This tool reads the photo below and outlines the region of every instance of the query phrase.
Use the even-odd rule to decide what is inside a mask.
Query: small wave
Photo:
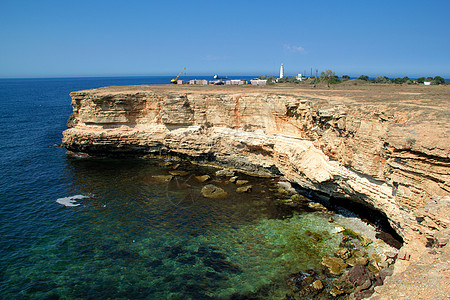
[[[67,207],[72,207],[79,206],[80,204],[75,202],[77,201],[76,200],[87,198],[88,198],[88,196],[80,195],[75,195],[75,196],[60,198],[57,199],[56,202]]]

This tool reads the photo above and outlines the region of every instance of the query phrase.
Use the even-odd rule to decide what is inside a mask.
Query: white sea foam
[[[88,198],[88,196],[80,195],[76,195],[74,196],[66,197],[57,199],[56,202],[67,207],[72,207],[79,206],[80,204],[75,202],[77,201],[76,200],[87,198]]]

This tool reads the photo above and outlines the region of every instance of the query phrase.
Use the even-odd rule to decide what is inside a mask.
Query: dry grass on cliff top
[[[266,94],[280,94],[327,100],[327,101],[376,103],[381,102],[385,104],[393,104],[401,102],[410,102],[414,104],[427,105],[434,107],[439,107],[450,104],[450,86],[446,85],[429,86],[419,85],[402,85],[386,84],[360,83],[355,84],[347,83],[333,85],[329,88],[325,85],[319,85],[315,88],[310,85],[302,84],[280,84],[264,86],[255,86],[247,85],[243,86],[215,85],[198,86],[194,85],[150,85],[120,86],[106,87],[95,90],[97,94],[108,93],[135,92],[146,92],[151,91],[172,94],[184,93],[193,94],[226,94],[230,93],[235,94],[259,93]]]
[[[435,86],[413,85],[376,84],[361,82],[347,83],[332,85],[329,89],[326,84],[314,87],[308,84],[280,84],[264,86],[234,86],[224,85],[220,86],[212,85],[203,86],[185,85],[155,85],[121,86],[107,87],[89,91],[98,94],[104,94],[130,92],[132,93],[141,92],[153,92],[165,94],[240,94],[279,94],[296,96],[307,100],[326,101],[332,103],[338,102],[345,104],[357,103],[362,104],[387,105],[395,107],[402,107],[405,109],[413,109],[415,108],[448,111],[450,106],[450,85],[444,85]]]

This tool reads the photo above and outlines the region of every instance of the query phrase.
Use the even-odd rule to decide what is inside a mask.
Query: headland
[[[73,153],[92,155],[133,155],[180,156],[188,159],[208,162],[263,176],[282,176],[301,187],[344,202],[358,202],[384,214],[392,227],[405,241],[398,255],[394,275],[387,279],[384,285],[376,288],[372,299],[392,299],[416,297],[432,298],[448,295],[450,218],[450,86],[359,85],[345,84],[329,88],[311,88],[280,84],[275,86],[193,86],[177,85],[108,87],[71,93],[73,112],[63,138],[63,146]]]

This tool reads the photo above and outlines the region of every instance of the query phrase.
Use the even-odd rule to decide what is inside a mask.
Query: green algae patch
[[[347,228],[342,232],[344,236],[347,236],[354,239],[358,239],[358,240],[362,241],[363,239],[359,234],[354,231],[350,229]]]

